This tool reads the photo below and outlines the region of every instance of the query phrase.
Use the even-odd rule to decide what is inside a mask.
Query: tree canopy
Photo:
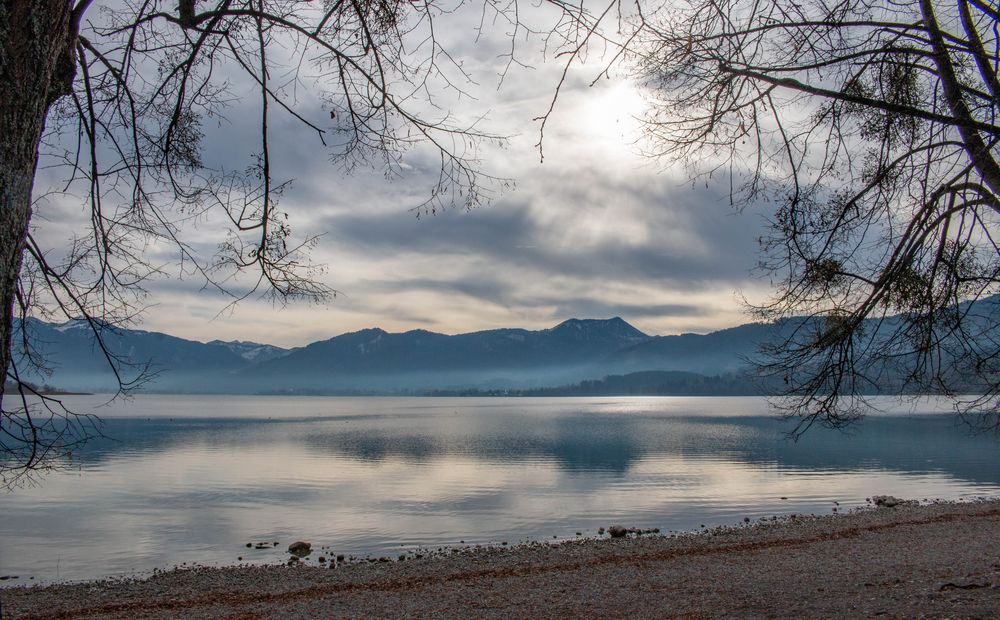
[[[766,348],[761,372],[787,384],[786,413],[800,418],[799,432],[816,422],[837,426],[859,418],[869,406],[858,394],[891,384],[898,393],[977,394],[965,401],[966,412],[995,412],[1000,394],[1000,338],[998,217],[1000,213],[1000,103],[998,10],[981,0],[887,2],[883,0],[807,0],[799,3],[761,0],[688,0],[642,17],[641,73],[655,100],[647,122],[654,154],[684,161],[693,172],[730,185],[735,206],[766,206],[772,215],[769,235],[762,239],[761,271],[777,286],[773,299],[754,308],[762,319],[786,321],[787,338]],[[974,415],[973,422],[998,428],[996,415]]]

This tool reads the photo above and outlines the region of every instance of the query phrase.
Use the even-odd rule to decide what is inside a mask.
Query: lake
[[[786,439],[787,423],[772,417],[763,398],[387,398],[143,395],[106,406],[104,396],[64,397],[72,409],[101,414],[106,436],[77,451],[69,468],[0,496],[0,577],[17,575],[5,585],[126,575],[184,564],[276,563],[287,559],[287,544],[306,539],[326,555],[387,556],[450,545],[572,539],[611,525],[683,531],[790,513],[827,514],[865,504],[871,495],[951,499],[1000,495],[1000,438],[973,435],[934,400],[899,406],[890,400],[879,401],[888,411],[844,432],[815,428],[797,443]],[[277,548],[247,549],[246,542],[280,542]]]

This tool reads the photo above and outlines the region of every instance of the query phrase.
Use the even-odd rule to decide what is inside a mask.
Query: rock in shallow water
[[[288,552],[298,557],[303,557],[308,556],[311,552],[311,543],[301,541],[297,541],[288,546]]]
[[[627,536],[627,529],[621,526],[617,525],[612,525],[607,530],[609,534],[612,538],[621,538]]]

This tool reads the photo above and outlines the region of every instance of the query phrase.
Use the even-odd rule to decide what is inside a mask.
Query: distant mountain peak
[[[553,332],[568,331],[599,333],[616,336],[631,340],[643,340],[650,337],[636,328],[620,317],[616,316],[608,319],[583,319],[571,318],[562,322],[549,330]]]
[[[433,336],[438,334],[429,330],[421,328],[417,328],[403,332],[404,335],[413,336],[425,336],[429,335]]]
[[[371,327],[362,329],[355,332],[350,332],[344,335],[371,336],[378,336],[387,335],[389,332],[379,327]]]

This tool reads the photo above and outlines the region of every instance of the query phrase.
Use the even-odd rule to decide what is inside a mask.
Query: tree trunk
[[[11,359],[12,320],[18,280],[31,212],[31,198],[40,142],[49,108],[54,101],[69,91],[75,72],[76,25],[72,13],[72,0],[4,0],[0,7],[0,313],[0,368],[8,371]],[[0,405],[4,395],[0,386]]]

